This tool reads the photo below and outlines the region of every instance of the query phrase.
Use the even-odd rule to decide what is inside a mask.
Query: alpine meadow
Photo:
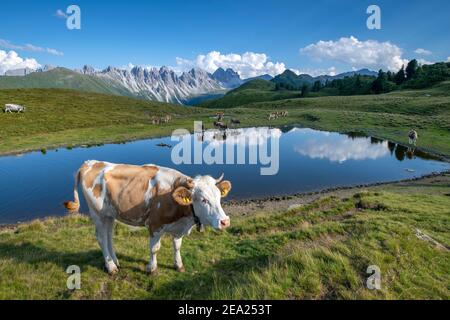
[[[234,315],[243,316],[246,304],[253,315],[277,315],[281,308],[267,308],[267,300],[450,300],[450,49],[448,38],[450,4],[443,1],[377,1],[376,6],[356,1],[307,3],[303,1],[228,1],[221,4],[207,1],[127,2],[80,1],[67,7],[53,0],[31,3],[24,19],[19,2],[6,1],[0,13],[0,209],[0,300],[176,300],[153,308],[166,308],[171,315],[185,316],[182,312],[215,318],[218,311],[205,301],[200,312],[190,300],[221,300]],[[105,8],[119,19],[103,24]]]

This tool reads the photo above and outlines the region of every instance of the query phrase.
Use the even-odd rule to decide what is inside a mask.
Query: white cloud
[[[36,69],[40,67],[40,65],[35,59],[29,58],[21,58],[16,52],[12,50],[8,52],[0,50],[0,75],[3,75],[6,71],[11,70],[26,68]]]
[[[332,67],[325,69],[324,68],[314,69],[309,68],[303,69],[296,69],[288,68],[292,71],[298,75],[302,74],[306,74],[310,75],[314,77],[323,75],[327,75],[334,76],[337,74],[337,70],[336,67],[332,66]]]
[[[397,46],[389,42],[379,42],[375,40],[371,40],[361,41],[352,36],[348,38],[343,37],[336,41],[318,41],[317,43],[311,44],[301,49],[300,52],[320,61],[328,59],[329,60],[347,64],[355,68],[361,68],[365,67],[369,68],[378,69],[399,70],[402,65],[406,65],[408,61],[402,57],[402,50]]]
[[[66,19],[68,18],[67,14],[60,9],[58,9],[55,14],[55,16],[62,19]]]
[[[313,139],[307,136],[312,129],[299,129],[300,134],[305,135],[305,139],[298,139],[298,143],[293,149],[298,153],[313,159],[327,159],[332,162],[344,163],[345,161],[352,160],[376,159],[387,155],[389,151],[386,140],[378,144],[371,143],[370,138],[357,138],[352,140],[345,136],[340,134],[323,132],[317,135]]]
[[[434,62],[426,60],[426,59],[419,58],[418,60],[417,58],[418,63],[421,65],[427,65],[434,64]]]
[[[231,68],[235,71],[238,72],[242,79],[267,74],[274,76],[279,74],[286,70],[285,64],[280,62],[274,62],[270,61],[269,57],[264,53],[245,52],[244,54],[236,54],[232,53],[228,54],[222,54],[217,51],[212,51],[204,55],[202,54],[197,56],[196,60],[189,60],[178,57],[176,59],[177,65],[182,68],[198,67],[211,73],[215,71],[220,67],[225,68]]]
[[[328,68],[328,75],[335,76],[337,73],[336,69],[333,65],[332,67]]]
[[[450,62],[450,55],[447,59],[447,62]]]
[[[432,52],[428,50],[421,48],[419,48],[414,51],[416,54],[428,56],[426,55],[432,55]]]
[[[135,67],[136,66],[132,63],[130,62],[126,65],[124,65],[119,68],[125,70],[129,71]]]
[[[0,39],[0,47],[3,48],[13,50],[17,50],[31,52],[41,52],[48,53],[54,55],[60,56],[64,55],[64,53],[55,49],[50,48],[46,48],[30,44],[20,45],[13,44],[10,42],[6,40],[2,39]]]

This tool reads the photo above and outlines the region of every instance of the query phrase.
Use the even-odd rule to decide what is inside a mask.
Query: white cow
[[[7,112],[11,113],[14,112],[20,113],[21,112],[25,112],[25,107],[20,105],[12,104],[5,104],[4,112],[6,113]]]
[[[199,176],[193,179],[175,170],[154,165],[137,166],[94,161],[86,161],[76,173],[74,192],[74,201],[65,202],[66,208],[70,211],[78,211],[80,206],[77,183],[81,182],[83,193],[88,205],[90,214],[96,226],[96,236],[102,250],[107,270],[111,274],[118,271],[119,263],[112,242],[113,227],[115,219],[132,226],[146,226],[150,232],[150,260],[146,270],[151,273],[155,272],[157,268],[157,260],[156,255],[160,247],[161,236],[166,233],[173,236],[174,256],[175,269],[181,272],[184,271],[180,250],[183,236],[188,235],[195,225],[199,230],[202,225],[208,225],[221,231],[230,225],[230,218],[225,214],[220,202],[222,197],[226,197],[231,188],[231,182],[222,180],[223,176],[216,180],[210,176]]]

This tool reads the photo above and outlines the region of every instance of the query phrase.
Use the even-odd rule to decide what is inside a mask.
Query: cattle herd
[[[162,117],[154,116],[151,119],[151,123],[155,125],[163,124],[167,124],[168,123],[172,120],[172,116],[170,115],[166,115]]]
[[[274,120],[281,117],[287,117],[288,115],[288,111],[278,111],[276,112],[271,112],[268,116],[268,120]]]

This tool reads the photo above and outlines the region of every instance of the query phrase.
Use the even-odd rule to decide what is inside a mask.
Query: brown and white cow
[[[174,256],[175,268],[179,271],[184,271],[180,250],[183,236],[188,235],[194,226],[208,225],[221,231],[230,225],[230,218],[225,214],[220,202],[222,197],[226,197],[231,188],[231,182],[222,180],[223,174],[219,179],[215,179],[210,176],[198,176],[193,179],[173,169],[152,165],[137,166],[133,165],[116,164],[98,161],[86,161],[76,173],[74,191],[74,201],[65,202],[65,207],[70,211],[75,212],[79,210],[80,204],[77,185],[81,183],[83,193],[88,205],[90,214],[96,226],[96,236],[102,250],[106,267],[109,273],[114,273],[118,271],[119,263],[112,242],[113,227],[115,219],[132,226],[146,226],[150,232],[150,260],[146,270],[151,273],[157,270],[157,260],[156,255],[160,247],[160,240],[162,235],[167,233],[173,236]]]

